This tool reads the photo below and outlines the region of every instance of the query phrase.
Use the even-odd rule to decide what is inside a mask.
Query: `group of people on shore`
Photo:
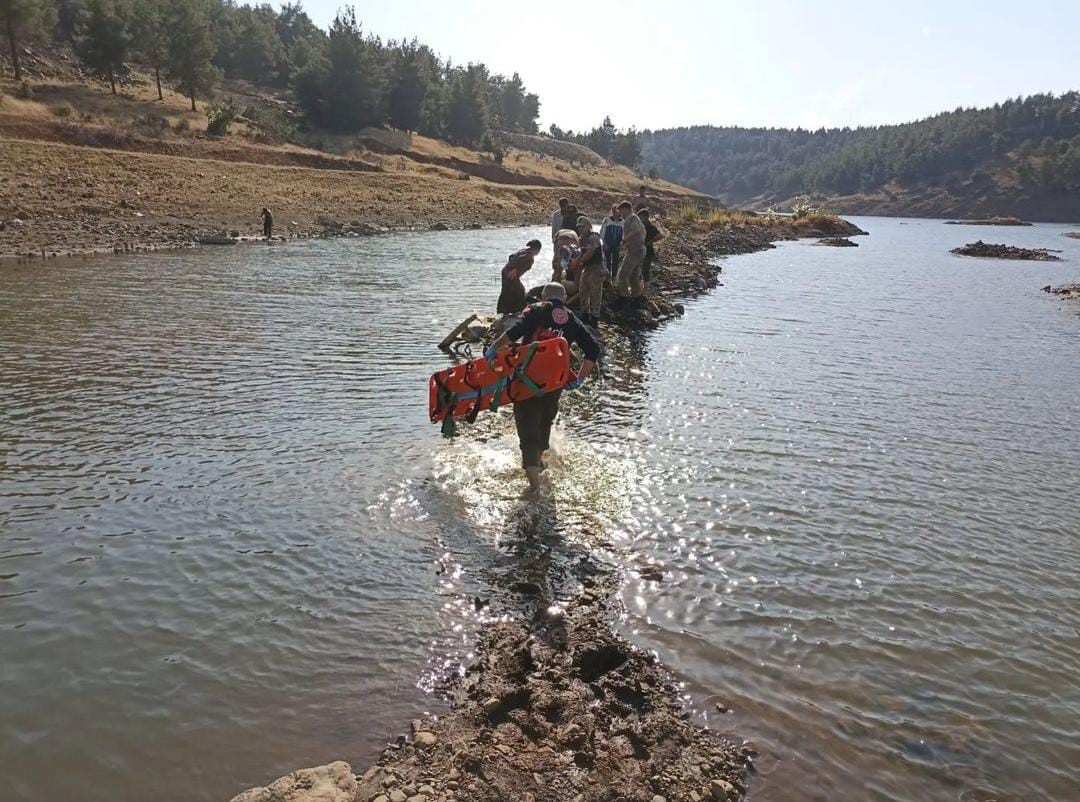
[[[502,287],[496,308],[502,318],[496,325],[496,338],[483,353],[490,363],[511,343],[563,337],[582,348],[584,359],[577,376],[563,389],[514,401],[514,414],[523,466],[531,489],[540,488],[544,454],[550,447],[550,434],[563,390],[576,390],[591,373],[602,351],[597,332],[605,285],[614,287],[616,296],[609,306],[637,308],[644,305],[656,244],[664,235],[652,222],[644,186],[634,202],[628,201],[613,205],[597,231],[592,222],[564,197],[550,219],[553,250],[551,280],[539,288],[539,298],[531,298],[521,279],[532,268],[543,247],[539,239],[530,240],[523,249],[511,254],[502,272]]]
[[[575,302],[582,322],[595,328],[598,324],[605,285],[614,289],[615,297],[608,306],[615,308],[639,308],[644,306],[655,256],[655,245],[665,236],[653,222],[644,186],[637,197],[612,206],[597,231],[592,221],[564,197],[550,219],[553,249],[551,281],[563,285],[570,303]],[[521,277],[531,269],[542,248],[540,240],[530,240],[525,248],[511,255],[502,271],[502,287],[496,311],[503,315],[517,315],[525,308],[528,298]]]

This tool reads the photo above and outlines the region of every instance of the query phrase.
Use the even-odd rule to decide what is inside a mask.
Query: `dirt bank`
[[[638,651],[612,632],[607,598],[611,587],[593,586],[564,611],[557,608],[538,608],[530,618],[492,625],[482,633],[477,660],[454,690],[457,700],[450,712],[442,717],[413,722],[410,735],[385,750],[378,763],[354,778],[348,766],[340,763],[285,777],[270,786],[240,793],[233,802],[261,802],[321,800],[333,802],[418,802],[530,800],[534,802],[650,802],[684,800],[736,800],[742,798],[753,752],[688,721],[671,679],[651,655]]]
[[[144,250],[191,245],[201,236],[228,230],[253,235],[259,231],[259,210],[267,205],[275,212],[275,232],[285,237],[320,236],[352,224],[369,229],[427,229],[437,223],[459,228],[469,224],[494,225],[533,223],[547,219],[561,194],[573,193],[582,208],[602,208],[618,195],[588,189],[509,186],[443,176],[323,169],[123,151],[40,142],[0,140],[0,257],[35,257],[121,250]]]

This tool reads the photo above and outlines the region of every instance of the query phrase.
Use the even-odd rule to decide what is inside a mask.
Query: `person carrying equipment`
[[[541,301],[526,308],[522,319],[485,350],[484,355],[489,362],[493,361],[500,350],[519,340],[526,343],[564,336],[569,343],[577,343],[584,353],[584,359],[577,377],[562,388],[571,391],[578,389],[593,370],[601,352],[600,343],[589,329],[565,306],[566,290],[561,284],[553,282],[545,285]],[[514,416],[522,457],[522,462],[530,488],[536,491],[541,485],[542,455],[550,446],[550,431],[558,412],[562,389],[514,402]]]

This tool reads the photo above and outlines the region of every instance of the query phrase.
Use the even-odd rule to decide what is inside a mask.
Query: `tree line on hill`
[[[573,142],[589,148],[607,160],[636,169],[642,158],[642,142],[634,126],[624,131],[616,128],[608,115],[600,125],[587,132],[575,133],[571,130],[564,130],[553,124],[549,127],[548,134],[556,140]]]
[[[984,109],[959,109],[908,124],[857,128],[806,130],[700,126],[642,132],[643,164],[664,177],[733,202],[755,198],[787,199],[800,194],[839,196],[875,192],[894,179],[906,185],[933,184],[954,172],[977,182],[994,182],[994,171],[1003,166],[1011,168],[1024,186],[1037,191],[1061,192],[1080,191],[1080,93],[1074,91],[1060,95],[1040,94],[1009,100]]]
[[[208,98],[222,77],[293,91],[309,123],[329,131],[349,133],[367,126],[391,125],[465,145],[477,145],[487,129],[536,134],[540,98],[526,90],[520,77],[494,74],[481,62],[459,66],[441,58],[419,41],[387,41],[365,34],[352,6],[341,9],[327,31],[314,24],[299,2],[285,2],[278,11],[268,4],[239,5],[231,0],[0,0],[0,29],[6,34],[16,80],[21,80],[20,52],[25,45],[46,40],[72,44],[83,64],[110,84],[113,92],[129,61],[138,61],[154,72],[160,99],[162,76],[195,105],[197,98]]]

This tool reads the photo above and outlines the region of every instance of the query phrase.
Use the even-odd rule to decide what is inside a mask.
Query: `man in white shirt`
[[[558,232],[561,228],[567,227],[573,230],[575,226],[563,226],[563,217],[566,213],[569,207],[569,201],[566,197],[559,199],[559,208],[553,214],[551,218],[551,230],[552,242],[554,243],[557,238]]]

